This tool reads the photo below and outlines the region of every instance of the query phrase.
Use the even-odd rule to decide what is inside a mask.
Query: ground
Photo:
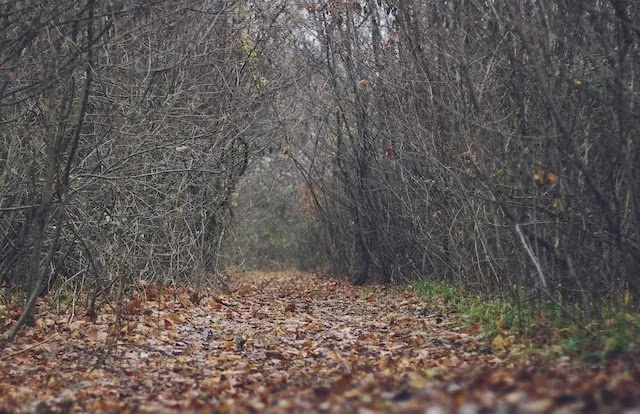
[[[405,289],[376,286],[354,287],[350,283],[319,275],[283,272],[279,273],[248,273],[233,279],[229,292],[198,295],[186,289],[160,289],[151,285],[140,285],[134,297],[122,307],[127,312],[119,323],[114,323],[114,313],[106,304],[95,321],[71,307],[55,313],[50,301],[39,303],[39,325],[22,332],[18,340],[0,350],[0,412],[49,413],[61,412],[326,413],[476,413],[617,412],[640,413],[640,368],[624,358],[590,366],[564,357],[535,356],[514,338],[504,337],[490,342],[478,331],[461,323],[455,315]]]

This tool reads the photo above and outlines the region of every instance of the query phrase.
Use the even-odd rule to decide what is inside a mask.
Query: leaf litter
[[[253,272],[236,276],[229,294],[209,292],[203,296],[184,288],[167,289],[145,284],[124,307],[125,315],[118,324],[113,313],[106,309],[95,319],[56,314],[48,301],[39,302],[39,323],[0,351],[0,413],[152,412],[231,413],[383,413],[392,412],[438,414],[584,412],[613,412],[640,413],[640,369],[633,360],[623,358],[589,366],[561,356],[554,359],[532,356],[504,332],[490,341],[460,323],[439,304],[431,304],[409,291],[381,286],[355,287],[347,282],[313,274]],[[5,327],[11,318],[3,314],[0,324]]]

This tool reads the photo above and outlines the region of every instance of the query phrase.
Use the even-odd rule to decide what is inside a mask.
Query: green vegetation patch
[[[480,336],[491,340],[496,338],[515,337],[518,342],[525,344],[529,351],[547,356],[567,355],[589,362],[597,362],[624,355],[635,357],[640,356],[640,314],[637,303],[633,303],[631,296],[626,292],[618,301],[614,300],[596,316],[585,315],[578,306],[573,306],[561,308],[557,303],[528,297],[515,298],[480,294],[459,284],[436,281],[422,281],[409,287],[434,304],[458,315],[462,324],[480,329]]]

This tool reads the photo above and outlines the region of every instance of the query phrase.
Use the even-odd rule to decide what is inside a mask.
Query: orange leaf
[[[390,356],[388,355],[384,355],[378,362],[378,367],[382,370],[389,368],[389,367],[391,364],[392,360]]]
[[[545,175],[547,184],[552,185],[556,184],[558,181],[559,177],[556,173],[550,172]]]
[[[136,296],[137,297],[132,298],[126,307],[125,312],[130,315],[136,315],[140,313],[142,306],[142,301],[140,297]]]
[[[533,180],[536,185],[540,185],[544,184],[545,176],[545,171],[539,166],[537,166],[534,171],[532,175]]]

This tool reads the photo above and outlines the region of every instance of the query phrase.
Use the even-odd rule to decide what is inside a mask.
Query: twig
[[[7,359],[28,351],[37,347],[51,340],[60,334],[57,331],[56,333],[35,344],[28,346],[21,350],[16,351],[12,353],[2,356],[0,356],[0,361]]]
[[[580,328],[593,337],[597,336],[577,318],[549,292],[544,274],[541,266],[530,245],[524,236],[519,224],[515,224],[515,229],[527,254],[530,258],[534,265],[538,274],[542,288],[541,289],[546,296],[557,306]]]
[[[210,297],[216,302],[227,307],[232,309],[233,310],[237,311],[237,305],[231,304],[225,302],[221,299],[215,296]]]
[[[525,250],[528,255],[532,261],[535,267],[539,276],[541,285],[547,294],[548,292],[547,283],[540,264],[535,256],[531,247],[528,242],[525,238],[523,233],[520,227],[520,224],[516,224],[515,227],[516,231],[519,236]]]
[[[158,348],[148,345],[144,344],[140,344],[129,342],[119,342],[118,345],[132,347],[139,348],[152,352],[156,352],[166,356],[174,356],[174,355],[168,352]],[[169,343],[168,340],[167,343]]]

